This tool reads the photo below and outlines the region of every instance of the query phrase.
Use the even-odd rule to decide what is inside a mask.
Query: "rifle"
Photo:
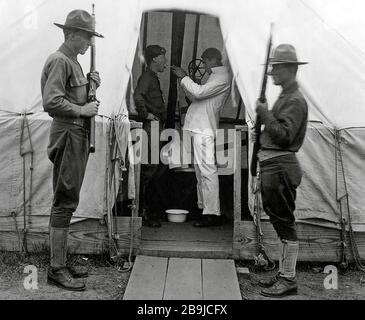
[[[257,241],[258,243],[257,252],[257,256],[255,256],[255,265],[259,268],[263,268],[267,271],[275,269],[275,263],[266,253],[263,243],[263,234],[261,226],[261,203],[259,191],[260,185],[259,181],[257,179],[255,194],[255,199],[253,213],[254,222],[256,226]],[[262,124],[259,116],[257,115],[256,119],[255,128],[256,140],[253,147],[253,151],[251,161],[251,175],[254,177],[259,176],[258,169],[258,152],[261,146],[260,144],[261,126]],[[273,23],[271,23],[270,30],[270,34],[267,47],[266,58],[259,100],[262,104],[266,102],[266,88],[267,84],[268,72],[269,61],[272,45],[272,41]]]
[[[255,127],[254,131],[256,136],[256,140],[254,144],[253,149],[251,161],[251,174],[254,178],[257,174],[258,152],[261,146],[260,145],[261,126],[262,124],[259,116],[257,116],[256,119]],[[262,83],[260,92],[259,101],[262,103],[266,102],[266,91],[268,72],[269,61],[272,45],[272,41],[273,23],[271,23],[270,30],[270,34],[268,43],[267,48],[265,64]]]
[[[95,116],[94,116],[90,118],[90,133],[89,152],[94,154],[95,150]],[[96,85],[95,81],[90,78],[92,77],[89,77],[89,85],[88,98],[88,102],[98,101],[96,97]],[[95,71],[95,59],[96,55],[95,40],[95,36],[92,36],[91,41],[91,48],[90,53],[91,51],[90,73]],[[92,4],[92,27],[95,32],[95,6],[96,5]]]

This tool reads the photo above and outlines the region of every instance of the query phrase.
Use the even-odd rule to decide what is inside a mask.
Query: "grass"
[[[53,286],[48,286],[46,283],[47,270],[50,263],[49,254],[49,250],[47,246],[40,246],[37,252],[28,253],[16,252],[0,251],[0,300],[9,298],[14,299],[57,299],[73,299],[72,294],[70,297],[70,292],[62,290],[55,290]],[[96,300],[94,299],[122,300],[129,278],[130,272],[120,272],[119,268],[125,260],[122,256],[118,261],[114,262],[110,260],[108,251],[105,251],[98,255],[87,255],[69,254],[67,263],[70,265],[81,265],[86,266],[92,276],[87,279],[88,290],[82,295],[76,295],[74,299]],[[36,266],[39,272],[40,290],[33,293],[23,289],[23,283],[25,275],[24,270],[27,265],[32,265]]]
[[[358,271],[358,270],[354,262],[349,263],[348,268],[342,272],[342,271],[339,265],[339,262],[308,262],[298,261],[296,266],[296,270],[302,272],[313,272],[318,273],[322,272],[325,267],[329,265],[333,265],[338,268],[338,269],[340,273],[345,273],[348,271]],[[254,261],[252,260],[236,260],[236,266],[239,267],[245,267],[249,268],[250,271],[257,272],[266,272],[264,269],[256,266]],[[276,266],[275,264],[276,270],[278,267],[278,263],[279,262],[275,261]]]
[[[23,270],[24,266],[29,265],[34,265],[40,268],[48,268],[50,263],[49,258],[49,248],[47,244],[37,244],[33,249],[31,253],[18,252],[0,251],[0,274],[1,274],[8,270]],[[126,256],[122,256],[117,261],[111,260],[107,249],[104,249],[101,254],[88,255],[72,254],[68,254],[68,264],[73,265],[83,265],[96,268],[99,267],[111,267],[109,266],[117,267],[122,265],[127,260]],[[334,265],[338,268],[339,264],[335,262],[330,263],[318,262],[297,262],[297,270],[307,272],[320,272],[328,265]],[[258,268],[252,260],[236,260],[236,267],[248,267],[251,271],[258,272],[265,272],[265,270]],[[354,263],[350,263],[347,271],[356,271],[356,267]],[[276,261],[276,268],[278,267]]]
[[[18,252],[0,251],[0,276],[9,275],[12,273],[23,273],[24,267],[28,265],[33,265],[40,269],[46,269],[50,266],[49,247],[45,244],[34,246],[31,253]],[[106,267],[118,267],[128,260],[123,256],[116,261],[112,261],[109,256],[109,252],[105,250],[100,254],[90,255],[68,254],[67,261],[68,265],[80,265],[87,266],[91,268]]]

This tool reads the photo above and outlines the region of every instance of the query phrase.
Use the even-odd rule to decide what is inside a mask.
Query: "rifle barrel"
[[[258,166],[258,153],[260,149],[260,145],[261,125],[261,120],[259,116],[256,117],[255,130],[256,140],[253,146],[253,151],[252,153],[250,173],[254,178],[257,174]],[[261,88],[259,97],[259,101],[263,103],[266,102],[266,95],[267,79],[268,75],[267,73],[269,65],[269,60],[271,51],[272,43],[273,23],[271,23],[270,28],[270,34],[267,47],[265,65],[263,75]]]
[[[90,135],[89,152],[94,154],[95,150],[95,116],[90,118]],[[94,72],[95,70],[96,52],[95,40],[95,36],[92,36],[91,41],[91,47],[90,68],[90,72]],[[97,100],[96,95],[96,84],[90,77],[89,82],[89,89],[88,102],[95,101]],[[94,32],[95,30],[96,23],[95,14],[95,6],[96,5],[92,4],[92,25]]]

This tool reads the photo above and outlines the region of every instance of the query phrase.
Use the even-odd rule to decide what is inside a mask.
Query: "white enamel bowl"
[[[187,217],[187,215],[189,212],[190,211],[179,209],[168,209],[170,210],[166,210],[168,221],[173,222],[181,223],[186,221]]]

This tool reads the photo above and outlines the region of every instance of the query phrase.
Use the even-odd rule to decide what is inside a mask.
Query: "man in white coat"
[[[173,66],[172,69],[175,75],[181,79],[181,86],[192,101],[185,118],[184,128],[184,135],[188,135],[190,139],[183,139],[185,140],[192,141],[194,157],[194,164],[197,181],[198,201],[199,208],[203,210],[203,219],[193,225],[197,227],[205,227],[214,226],[222,224],[219,195],[219,186],[218,173],[215,155],[215,139],[221,110],[225,103],[230,93],[231,81],[231,76],[228,67],[222,65],[222,56],[219,50],[215,48],[208,48],[203,52],[202,57],[206,71],[210,75],[207,81],[204,85],[199,85],[189,78],[184,70],[178,67]]]

